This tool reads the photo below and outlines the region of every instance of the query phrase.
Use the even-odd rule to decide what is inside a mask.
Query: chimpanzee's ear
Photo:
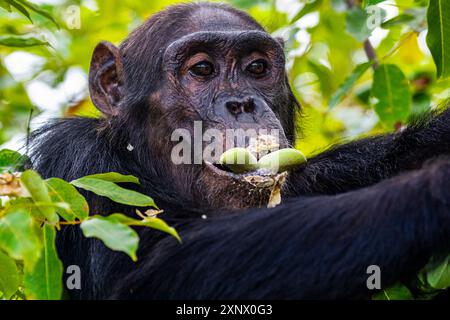
[[[114,116],[118,114],[118,105],[123,97],[123,68],[119,49],[109,42],[103,41],[98,44],[94,50],[91,62],[89,74],[89,89],[91,98],[95,106],[104,114],[108,116]]]

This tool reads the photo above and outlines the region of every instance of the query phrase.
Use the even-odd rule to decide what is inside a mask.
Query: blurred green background
[[[426,13],[428,1],[408,0],[387,1],[305,0],[228,0],[229,3],[248,12],[274,35],[283,37],[286,41],[287,67],[291,84],[297,97],[303,106],[303,116],[297,120],[303,130],[296,145],[308,155],[322,150],[336,141],[400,129],[407,117],[436,107],[450,96],[450,80],[436,80],[436,68],[425,41],[427,29]],[[64,115],[98,115],[89,98],[87,87],[87,72],[92,51],[99,41],[106,40],[118,44],[132,30],[153,13],[179,1],[167,0],[139,1],[133,0],[64,0],[14,1],[0,0],[0,145],[17,150],[23,143],[29,128],[28,121],[31,113],[31,129],[37,127],[52,117]],[[363,47],[367,37],[374,48],[379,64],[395,64],[408,80],[402,83],[407,93],[407,100],[399,103],[399,109],[389,119],[376,107],[376,92],[371,93],[374,71],[367,66],[342,88],[342,84],[350,76],[357,65],[369,61]],[[370,15],[370,4],[375,4],[376,16]],[[366,28],[371,22],[374,27]]]

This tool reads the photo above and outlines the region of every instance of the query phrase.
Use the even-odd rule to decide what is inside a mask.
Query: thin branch
[[[372,67],[374,70],[378,67],[379,63],[377,55],[374,48],[373,47],[369,40],[370,39],[366,39],[363,44],[364,46],[364,50],[368,59],[374,61]]]
[[[370,42],[367,38],[363,43],[364,50],[366,55],[368,59],[374,62],[372,66],[374,70],[378,67],[379,63],[377,55],[374,48]],[[356,0],[347,0],[347,7],[350,9],[358,5],[358,4]]]

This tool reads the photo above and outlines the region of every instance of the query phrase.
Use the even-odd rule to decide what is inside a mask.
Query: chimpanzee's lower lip
[[[279,174],[268,171],[266,172],[259,170],[246,172],[244,173],[236,173],[229,170],[225,167],[224,166],[205,161],[204,164],[206,168],[214,174],[220,176],[224,177],[228,177],[234,179],[242,180],[244,177],[249,176],[256,176],[269,177],[276,176]]]
[[[205,161],[204,164],[206,168],[207,169],[213,173],[214,175],[223,176],[235,179],[241,179],[243,175],[243,174],[234,173],[234,172],[228,170],[224,167],[214,164],[210,162]]]

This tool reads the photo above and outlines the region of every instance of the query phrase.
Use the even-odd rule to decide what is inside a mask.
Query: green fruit
[[[268,154],[262,157],[258,162],[258,167],[272,170],[274,172],[282,172],[291,169],[304,163],[307,161],[305,156],[298,150],[290,148],[285,148]]]
[[[222,154],[219,160],[220,164],[227,166],[230,170],[236,173],[242,173],[251,171],[257,169],[257,160],[255,156],[245,148],[233,148],[228,150]]]

